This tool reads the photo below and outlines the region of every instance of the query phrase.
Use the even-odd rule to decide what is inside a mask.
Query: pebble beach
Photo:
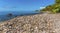
[[[2,22],[0,22],[0,33],[60,33],[60,14],[37,14],[35,15],[23,16],[19,16],[10,20]]]

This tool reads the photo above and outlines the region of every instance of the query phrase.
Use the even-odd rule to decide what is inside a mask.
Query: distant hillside
[[[19,16],[15,18],[4,22],[0,22],[0,33],[60,33],[60,14],[35,14],[37,15],[24,16],[19,17],[21,16]]]
[[[60,13],[60,0],[55,0],[55,3],[51,5],[46,6],[45,8],[40,10],[40,11],[44,12],[48,11],[52,13]]]

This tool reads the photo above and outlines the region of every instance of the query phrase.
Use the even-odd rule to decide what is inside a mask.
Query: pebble
[[[52,30],[53,30],[53,28],[52,25],[53,27],[52,23],[49,22],[54,22],[53,21],[55,22],[55,18],[60,19],[60,15],[59,18],[57,15],[51,14],[46,14],[48,15],[44,14],[41,14],[43,15],[39,14],[36,15],[28,16],[17,17],[12,20],[5,22],[7,21],[0,23],[0,33],[50,33],[46,31],[50,31],[49,28],[50,26]],[[55,31],[52,32],[55,33]],[[50,23],[50,25],[48,24]],[[49,20],[50,20],[51,21],[49,21]],[[57,22],[58,24],[58,21]],[[46,22],[46,23],[45,24],[45,22]],[[59,22],[59,24],[60,24],[60,23]],[[54,26],[54,28],[55,28],[55,27]],[[57,27],[57,29],[58,29],[58,28]]]

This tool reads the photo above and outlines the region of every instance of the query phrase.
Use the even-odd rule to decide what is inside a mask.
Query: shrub
[[[45,6],[47,7],[39,11],[46,11],[44,12],[48,11],[52,13],[60,13],[60,0],[56,0],[55,3],[55,4],[47,6]]]

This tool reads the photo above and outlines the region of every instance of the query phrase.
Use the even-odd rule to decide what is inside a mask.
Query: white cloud
[[[40,9],[46,8],[44,7],[40,7]]]

